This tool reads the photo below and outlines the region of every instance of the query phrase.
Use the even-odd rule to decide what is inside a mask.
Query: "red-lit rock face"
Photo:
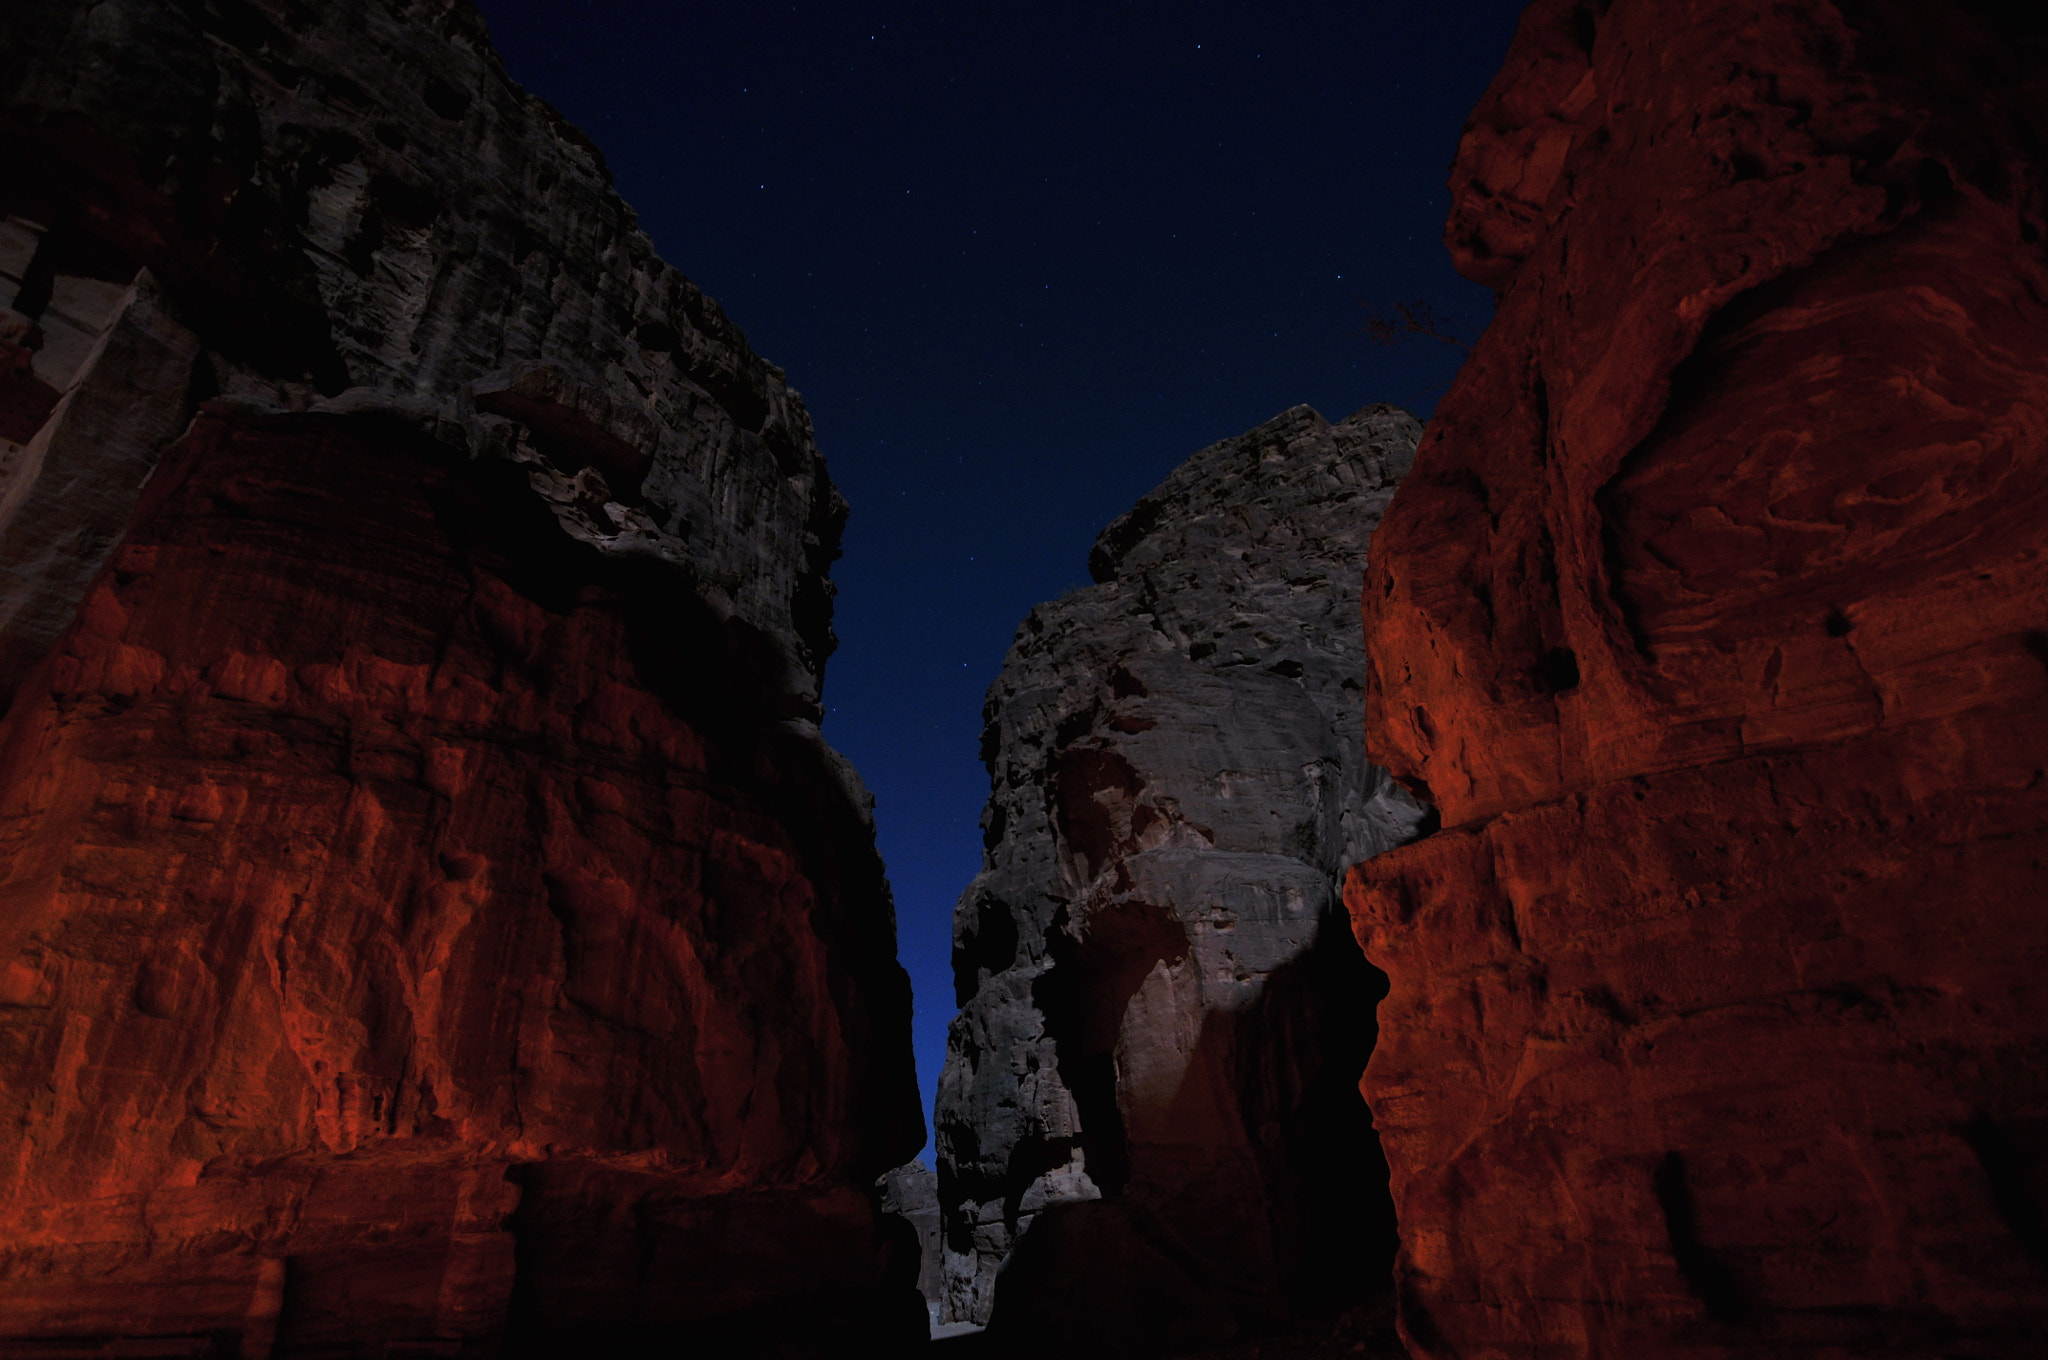
[[[276,1314],[282,1346],[492,1334],[515,1306],[541,1329],[680,1322],[878,1285],[870,1204],[844,1187],[901,1153],[887,1004],[878,1017],[868,991],[894,967],[889,942],[871,939],[880,872],[816,742],[755,715],[743,695],[749,636],[704,618],[659,632],[647,625],[674,600],[560,532],[511,467],[465,465],[416,435],[334,418],[203,416],[160,472],[113,569],[9,719],[0,756],[5,1079],[0,1132],[0,1333],[169,1333],[222,1322],[196,1283],[166,1286],[167,1268]]]
[[[816,729],[843,513],[799,399],[708,298],[654,254],[587,141],[505,77],[467,0],[342,3],[14,0],[0,7],[0,709],[0,967],[0,1355],[23,1346],[231,1355],[614,1354],[680,1335],[716,1354],[745,1336],[922,1335],[915,1241],[876,1221],[871,1182],[922,1142],[909,1045],[909,997],[863,790]]]
[[[1616,1],[1612,6],[1538,3],[1469,129],[1453,174],[1452,250],[1465,272],[1502,290],[1500,313],[1426,435],[1414,470],[1377,534],[1365,594],[1371,755],[1431,794],[1447,829],[1356,871],[1347,894],[1362,942],[1393,982],[1366,1087],[1394,1174],[1408,1338],[1422,1356],[1855,1354],[2022,1353],[2048,1315],[2047,919],[2041,913],[2048,783],[2048,253],[2043,247],[2041,21],[1997,7]]]

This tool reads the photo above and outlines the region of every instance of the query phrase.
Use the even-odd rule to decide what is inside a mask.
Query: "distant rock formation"
[[[1368,1051],[1376,982],[1333,912],[1345,867],[1411,837],[1422,811],[1361,758],[1362,659],[1354,615],[1368,537],[1411,458],[1419,427],[1406,412],[1373,405],[1334,427],[1305,406],[1198,453],[1101,535],[1089,562],[1097,583],[1028,614],[987,701],[983,754],[991,773],[986,865],[955,910],[954,965],[961,1014],[953,1023],[936,1112],[949,1316],[1071,1347],[1142,1349],[1213,1340],[1284,1317],[1293,1304],[1392,1251],[1382,1177],[1355,1083]]]
[[[901,1217],[917,1237],[917,1290],[935,1313],[943,1296],[943,1262],[941,1248],[941,1221],[935,1171],[920,1159],[887,1172],[881,1180],[880,1210],[883,1214]]]
[[[876,1217],[872,1182],[921,1143],[903,974],[863,789],[816,729],[843,506],[795,394],[708,299],[654,255],[585,139],[507,79],[462,0],[298,4],[283,0],[9,0],[0,15],[0,681],[14,702],[0,731],[0,1336],[62,1344],[209,1336],[235,1355],[465,1353],[501,1337],[605,1351],[649,1335],[849,1325],[923,1331]]]
[[[1416,1357],[2035,1356],[2048,1323],[2048,637],[2048,25],[2039,6],[1978,3],[1538,0],[1467,130],[1453,170],[1449,241],[1461,270],[1501,291],[1497,318],[1435,415],[1409,478],[1376,533],[1366,589],[1369,751],[1436,805],[1442,831],[1355,869],[1346,894],[1368,956],[1392,977],[1366,1087],[1393,1171],[1405,1336]]]

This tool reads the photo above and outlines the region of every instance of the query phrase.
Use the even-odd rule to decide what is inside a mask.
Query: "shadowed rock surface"
[[[1355,1090],[1379,988],[1333,915],[1345,866],[1411,837],[1421,812],[1361,757],[1361,659],[1354,614],[1368,535],[1410,460],[1419,426],[1406,412],[1375,405],[1334,426],[1304,406],[1197,454],[1101,535],[1089,562],[1098,584],[1036,609],[1024,621],[987,703],[983,754],[991,773],[986,866],[956,908],[953,961],[962,1013],[953,1023],[936,1112],[949,1319],[993,1320],[993,1333],[1060,1346],[1141,1350],[1214,1343],[1383,1279],[1391,1232],[1371,1130]]]
[[[0,732],[0,1351],[114,1343],[237,1356],[620,1352],[679,1333],[738,1353],[792,1333],[922,1337],[914,1258],[877,1221],[872,1183],[920,1144],[904,979],[864,790],[815,728],[843,503],[830,486],[800,401],[706,297],[654,256],[586,140],[505,78],[467,4],[13,0],[0,13],[0,680],[14,701]]]
[[[1355,869],[1346,894],[1366,954],[1392,978],[1366,1086],[1393,1172],[1404,1336],[1418,1358],[2037,1355],[2048,1316],[2048,918],[2041,909],[2048,831],[2048,278],[2044,22],[2038,6],[1956,3],[1540,0],[1467,129],[1454,169],[1450,243],[1461,270],[1501,291],[1498,316],[1434,418],[1409,477],[1377,532],[1366,587],[1369,751],[1435,803],[1443,831]]]
[[[916,1234],[918,1267],[916,1289],[935,1313],[942,1297],[942,1257],[940,1243],[941,1228],[935,1171],[920,1159],[887,1172],[882,1179],[881,1213],[901,1217]]]

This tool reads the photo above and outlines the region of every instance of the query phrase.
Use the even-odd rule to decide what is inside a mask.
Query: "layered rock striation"
[[[13,698],[0,734],[0,1345],[208,1345],[241,1357],[621,1348],[662,1336],[883,1326],[922,1335],[915,1255],[876,1219],[873,1180],[919,1146],[905,981],[864,791],[815,727],[842,517],[800,400],[709,300],[655,256],[586,140],[504,76],[468,4],[20,0],[0,20],[0,684]]]
[[[953,957],[961,1013],[952,1025],[936,1115],[948,1315],[1064,1346],[1139,1350],[1214,1339],[1272,1323],[1315,1297],[1357,1286],[1391,1244],[1382,1177],[1355,1084],[1368,1050],[1376,986],[1335,913],[1344,868],[1412,836],[1422,811],[1360,756],[1362,659],[1353,620],[1367,539],[1411,458],[1419,426],[1406,412],[1375,405],[1334,426],[1304,406],[1197,454],[1101,535],[1089,562],[1097,583],[1028,614],[987,700],[983,754],[991,773],[984,870],[959,899]]]
[[[1441,832],[1354,869],[1346,897],[1367,956],[1392,978],[1365,1087],[1393,1171],[1404,1335],[1418,1358],[2033,1355],[2048,1312],[2048,918],[2039,910],[2048,850],[2048,243],[2047,29],[2033,8],[1963,3],[1539,0],[1466,131],[1453,171],[1449,245],[1462,272],[1499,290],[1498,316],[1442,405],[1376,538],[1365,590],[1368,750],[1437,808]]]

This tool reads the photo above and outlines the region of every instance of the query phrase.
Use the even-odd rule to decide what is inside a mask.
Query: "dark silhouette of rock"
[[[1405,1336],[1417,1357],[2019,1356],[2037,1354],[2048,1305],[2040,1205],[2048,1201],[2048,917],[2041,912],[2048,768],[2048,279],[2044,23],[2036,7],[1966,3],[1539,0],[1469,126],[1453,170],[1449,243],[1462,271],[1500,290],[1499,314],[1438,411],[1375,541],[1365,591],[1368,750],[1438,809],[1440,833],[1354,869],[1346,894],[1366,955],[1392,978],[1365,1087],[1393,1170]]]
[[[1153,1349],[1273,1325],[1298,1308],[1383,1277],[1392,1241],[1370,1127],[1354,1086],[1368,1051],[1378,981],[1333,915],[1344,867],[1410,836],[1421,811],[1360,757],[1361,658],[1353,615],[1368,536],[1411,456],[1418,426],[1405,412],[1374,405],[1334,427],[1304,406],[1197,454],[1102,534],[1090,559],[1097,584],[1032,611],[1021,627],[985,710],[984,756],[991,772],[986,865],[956,908],[954,958],[959,1003],[936,1112],[949,1316],[1054,1346]]]
[[[800,401],[708,299],[654,256],[587,141],[504,76],[467,4],[15,0],[0,19],[0,685],[14,700],[0,731],[0,1347],[212,1345],[223,1355],[619,1353],[682,1334],[713,1350],[843,1335],[922,1337],[925,1318],[871,1187],[922,1140],[908,1041],[909,997],[863,789],[815,727],[843,502],[832,489]]]

